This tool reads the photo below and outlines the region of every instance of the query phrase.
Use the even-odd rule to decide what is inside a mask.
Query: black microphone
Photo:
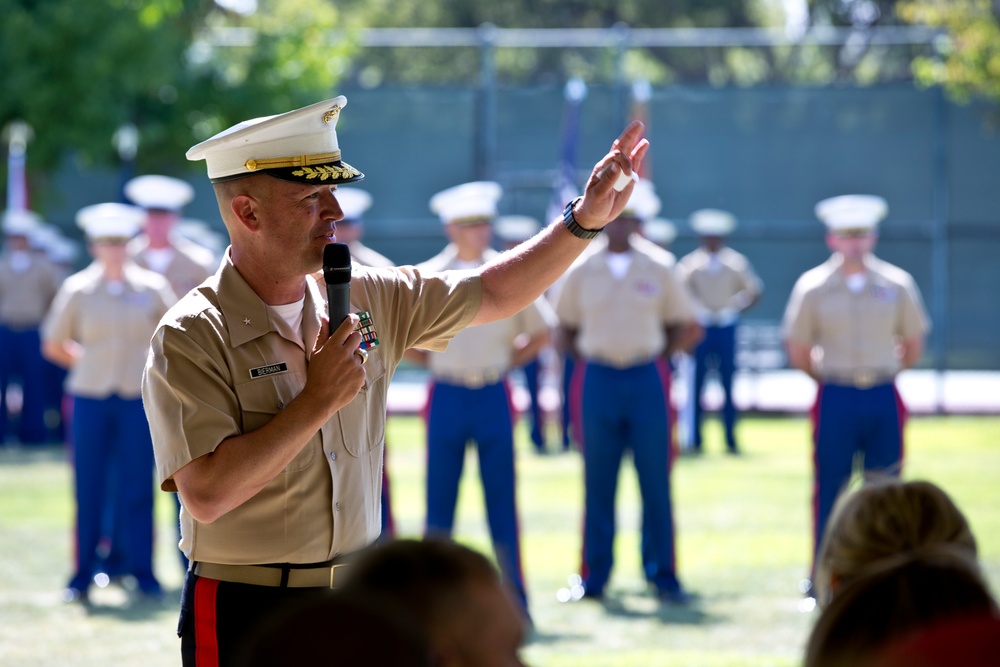
[[[349,308],[351,272],[351,259],[349,247],[345,243],[335,242],[324,246],[323,271],[327,289],[330,329],[332,333],[349,314]]]

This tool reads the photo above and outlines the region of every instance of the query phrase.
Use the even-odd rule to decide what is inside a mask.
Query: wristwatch
[[[584,228],[577,223],[574,214],[574,205],[584,197],[578,196],[570,201],[564,208],[562,217],[563,223],[570,232],[575,236],[582,239],[590,240],[599,235],[603,228],[594,230]]]

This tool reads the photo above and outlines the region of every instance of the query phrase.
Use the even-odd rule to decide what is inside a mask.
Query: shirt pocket
[[[279,374],[255,378],[236,386],[236,391],[241,411],[242,433],[248,433],[258,430],[267,424],[300,392],[305,380],[299,372],[290,371]],[[315,436],[296,456],[283,471],[294,472],[304,470],[313,464],[319,444],[319,439]]]
[[[354,457],[360,457],[373,448],[381,447],[384,440],[386,413],[386,371],[379,347],[368,349],[369,357],[365,365],[366,379],[362,388],[352,402],[338,410],[337,417],[340,427],[340,433],[345,450]]]

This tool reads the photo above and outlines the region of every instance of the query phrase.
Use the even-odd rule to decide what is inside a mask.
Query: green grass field
[[[605,602],[558,603],[555,593],[578,568],[582,511],[581,458],[575,453],[539,457],[532,452],[523,428],[518,431],[518,488],[524,564],[536,633],[524,650],[525,661],[537,667],[618,665],[795,666],[816,613],[801,613],[797,585],[808,569],[811,462],[808,422],[802,417],[745,419],[740,428],[745,455],[733,458],[722,454],[721,429],[710,423],[705,456],[678,459],[673,474],[679,572],[683,582],[698,597],[689,607],[661,606],[646,590],[639,569],[637,534],[639,507],[634,471],[628,461],[623,467],[618,502],[617,563]],[[73,513],[71,475],[62,449],[0,451],[0,664],[23,666],[75,665],[93,667],[110,665],[179,666],[179,642],[174,634],[181,573],[174,546],[176,542],[172,499],[162,494],[157,499],[158,530],[157,571],[169,594],[164,604],[132,603],[125,592],[112,586],[94,593],[95,609],[60,602],[60,592],[69,575]],[[905,477],[933,480],[951,493],[971,521],[994,592],[1000,587],[1000,417],[921,417],[909,422]],[[389,422],[389,463],[396,520],[402,536],[419,536],[423,522],[423,425],[414,417],[392,417]],[[470,452],[462,485],[457,521],[457,539],[490,553],[475,456]]]

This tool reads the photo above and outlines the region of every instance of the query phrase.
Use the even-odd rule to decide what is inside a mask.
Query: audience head
[[[818,555],[815,582],[820,604],[827,604],[839,589],[867,566],[888,557],[934,544],[952,544],[966,551],[973,560],[977,557],[977,546],[966,518],[951,499],[940,487],[925,481],[902,481],[893,477],[873,481],[840,497],[829,521]]]
[[[391,609],[382,608],[374,602],[336,591],[306,597],[283,606],[266,619],[243,648],[243,652],[237,663],[240,667],[301,667],[307,665],[392,665],[396,667],[431,667],[432,663],[427,646],[419,632],[404,618]]]
[[[997,607],[974,559],[966,548],[952,544],[933,544],[887,557],[869,565],[843,586],[818,618],[807,644],[805,667],[842,667],[874,664],[873,659],[886,647],[903,638],[943,621],[997,614]]]
[[[523,665],[518,655],[525,633],[524,621],[512,595],[502,584],[496,569],[482,554],[453,542],[437,539],[399,540],[373,548],[353,565],[344,591],[397,610],[424,634],[435,663],[440,667],[507,665]]]

